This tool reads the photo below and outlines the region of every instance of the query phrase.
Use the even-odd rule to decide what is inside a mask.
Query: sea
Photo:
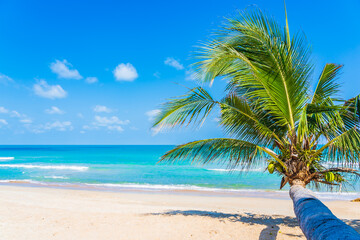
[[[279,188],[281,177],[275,174],[269,174],[262,165],[257,165],[245,171],[241,168],[231,170],[225,165],[212,164],[208,165],[192,164],[188,161],[171,164],[159,162],[162,155],[174,147],[167,145],[137,145],[97,146],[61,145],[17,146],[0,146],[0,184],[7,185],[19,185],[33,187],[48,187],[111,191],[134,192],[144,191],[149,192],[159,192],[179,194],[205,194],[209,195],[282,198],[288,198],[288,186],[281,190]],[[342,199],[347,200],[356,198],[360,196],[359,192],[360,188],[359,183],[354,182],[351,187],[330,192],[326,188],[316,192],[319,198],[326,200],[335,200]]]

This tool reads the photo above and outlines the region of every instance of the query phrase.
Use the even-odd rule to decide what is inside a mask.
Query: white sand
[[[1,185],[0,190],[0,239],[4,240],[43,239],[129,239],[133,240],[172,239],[245,239],[305,239],[294,217],[291,200],[280,200],[261,198],[254,198],[199,196],[184,194],[144,193],[119,193],[92,191],[45,188],[10,186]],[[346,201],[335,201],[333,202],[325,202],[338,217],[345,219],[359,231],[360,227],[360,203],[353,203]]]

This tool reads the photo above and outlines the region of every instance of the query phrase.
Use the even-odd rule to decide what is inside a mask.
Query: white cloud
[[[94,124],[100,126],[118,125],[126,125],[130,123],[130,121],[128,120],[124,120],[126,121],[121,120],[117,117],[116,116],[108,117],[95,116],[95,120]]]
[[[14,110],[9,112],[10,117],[20,118],[20,122],[21,121],[25,119],[29,119],[27,115],[26,114],[22,114]]]
[[[108,117],[95,116],[95,118],[91,125],[85,125],[84,124],[83,129],[88,130],[103,128],[105,128],[112,131],[117,131],[121,132],[124,130],[122,126],[129,124],[131,122],[128,120],[121,120],[117,117],[116,116]]]
[[[137,77],[138,79],[138,74],[135,68],[132,64],[128,63],[124,64],[125,63],[121,63],[115,68],[113,72],[114,76],[117,81],[134,81]]]
[[[88,130],[90,130],[94,128],[88,125],[84,125],[83,128],[83,129]]]
[[[221,118],[216,117],[212,119],[214,120],[212,121],[216,122],[220,122],[221,120]]]
[[[175,69],[180,70],[184,69],[184,67],[180,62],[173,58],[172,57],[168,57],[164,62],[165,64],[175,68]]]
[[[97,83],[98,82],[98,78],[96,77],[88,77],[85,79],[86,83],[90,84]]]
[[[25,124],[29,124],[33,122],[32,120],[27,118],[28,119],[21,119],[20,122]]]
[[[161,132],[161,130],[162,132],[161,127],[157,126],[152,128],[151,129],[151,135],[154,136]]]
[[[151,121],[153,121],[156,115],[157,115],[162,111],[159,109],[156,109],[148,111],[144,114],[148,116],[148,120]]]
[[[61,131],[73,130],[73,127],[71,122],[69,121],[56,121],[54,122],[50,122],[36,126],[28,126],[28,129],[33,132],[36,133],[43,133],[43,132],[52,130]]]
[[[0,73],[0,83],[6,85],[10,83],[14,83],[14,80],[8,76]]]
[[[0,119],[0,126],[8,125],[8,122],[4,119]]]
[[[61,121],[56,121],[52,123],[46,123],[43,128],[46,130],[50,130],[54,129],[58,131],[74,130],[73,129],[72,122],[68,121],[59,122]]]
[[[27,116],[27,115],[19,113],[18,111],[12,110],[11,111],[7,109],[6,108],[1,106],[0,109],[0,113],[2,114],[6,114],[11,117],[15,118],[19,118],[20,119],[19,121],[23,123],[28,123],[33,121]]]
[[[66,60],[60,61],[59,60],[55,60],[55,62],[51,63],[50,68],[52,71],[54,73],[58,75],[58,78],[71,79],[81,79],[83,78],[78,71],[79,70],[69,68],[73,66]]]
[[[100,105],[96,105],[93,110],[94,112],[98,112],[98,113],[102,112],[109,113],[113,111],[109,108],[105,106]]]
[[[0,109],[0,113],[8,113],[9,111],[9,110],[1,106]]]
[[[40,96],[41,97],[52,99],[60,98],[64,98],[67,96],[67,92],[59,85],[49,85],[45,80],[41,80],[36,84],[34,84],[33,89],[36,95]]]
[[[161,75],[160,72],[158,72],[158,71],[154,73],[153,76],[159,79]]]
[[[156,109],[148,111],[144,114],[148,116],[148,120],[151,122],[153,122],[156,116],[161,113],[161,110],[159,109]],[[162,124],[152,128],[151,129],[152,136],[159,134],[157,133],[161,133],[165,132],[164,124]]]
[[[27,116],[25,114],[21,114],[18,112],[14,110],[10,112],[10,116],[13,117],[21,118],[25,118]]]
[[[187,70],[185,73],[185,80],[189,81],[193,81],[197,79],[196,74],[191,70]]]
[[[65,112],[57,107],[56,106],[53,106],[49,109],[47,109],[44,111],[48,114],[64,114]]]
[[[151,131],[151,135],[154,136],[160,133],[166,133],[167,131],[170,127],[170,125],[161,124],[159,125],[158,125],[150,129]]]
[[[125,130],[120,126],[109,126],[107,127],[109,130],[113,130],[121,132]]]

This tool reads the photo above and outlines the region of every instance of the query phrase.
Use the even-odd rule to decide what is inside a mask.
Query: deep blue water
[[[246,173],[240,170],[231,172],[227,171],[226,166],[212,165],[203,166],[186,163],[172,165],[157,163],[161,156],[174,146],[127,146],[122,146],[0,146],[0,182],[19,181],[46,184],[68,184],[125,188],[160,189],[187,189],[210,190],[226,189],[230,191],[243,189],[270,190],[278,190],[281,177],[264,172],[265,167],[259,166],[255,167]],[[9,156],[14,159],[4,159]]]

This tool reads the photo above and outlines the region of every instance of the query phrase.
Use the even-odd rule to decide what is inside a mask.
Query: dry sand
[[[124,193],[78,190],[31,187],[10,186],[2,185],[0,189],[0,239],[4,240],[43,239],[107,239],[151,240],[160,239],[223,239],[305,239],[294,217],[291,200],[282,200],[262,198],[252,198],[209,196],[163,193]],[[360,231],[360,203],[344,201],[324,202],[337,216],[343,219]]]

